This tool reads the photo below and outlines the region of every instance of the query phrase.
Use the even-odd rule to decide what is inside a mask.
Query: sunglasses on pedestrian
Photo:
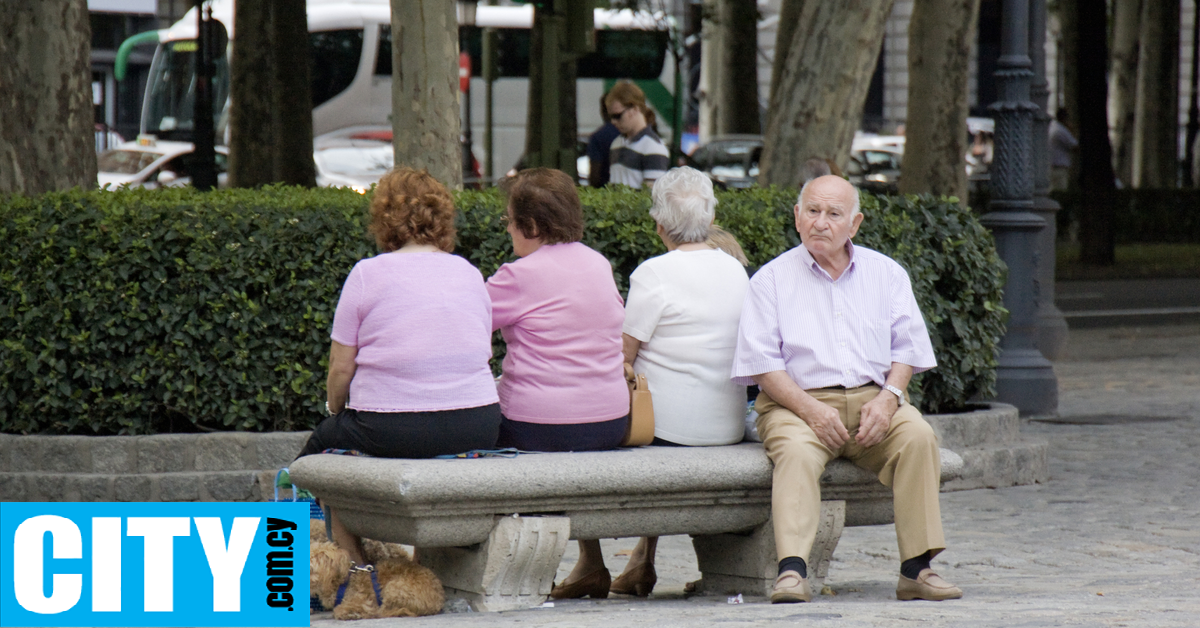
[[[610,114],[609,117],[612,122],[618,121],[628,109],[623,109],[622,111]]]

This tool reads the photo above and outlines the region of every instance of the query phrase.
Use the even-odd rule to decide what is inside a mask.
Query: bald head
[[[813,179],[804,184],[798,197],[797,204],[803,207],[807,192],[819,193],[823,196],[832,195],[839,197],[849,210],[851,217],[860,213],[860,204],[858,190],[846,180],[839,176],[833,175],[825,175]]]

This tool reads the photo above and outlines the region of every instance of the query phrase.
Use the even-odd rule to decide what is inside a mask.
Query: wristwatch
[[[328,401],[326,401],[325,404],[325,410],[327,414],[327,416],[332,416],[335,414],[331,409]]]
[[[906,400],[903,392],[898,388],[894,386],[889,384],[885,384],[883,388],[897,396],[898,400],[898,407],[902,407],[906,404]]]

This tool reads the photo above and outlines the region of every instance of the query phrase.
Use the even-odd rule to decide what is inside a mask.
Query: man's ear
[[[800,213],[801,209],[798,203],[794,207],[794,219],[796,231],[800,234],[801,228],[800,217]]]
[[[849,236],[851,239],[855,236],[860,226],[864,219],[864,214],[860,213],[856,213],[852,219],[852,225]]]

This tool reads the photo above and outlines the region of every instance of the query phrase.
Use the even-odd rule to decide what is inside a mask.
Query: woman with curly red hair
[[[327,410],[330,415],[317,426],[299,456],[319,453],[329,448],[358,450],[375,457],[422,458],[495,447],[502,415],[495,384],[488,362],[491,356],[491,304],[481,273],[462,257],[452,255],[455,237],[453,201],[446,189],[425,171],[398,168],[385,175],[376,187],[370,208],[370,230],[383,254],[357,262],[345,281],[334,317],[327,384]],[[359,564],[363,563],[359,542],[332,518],[334,538]]]

